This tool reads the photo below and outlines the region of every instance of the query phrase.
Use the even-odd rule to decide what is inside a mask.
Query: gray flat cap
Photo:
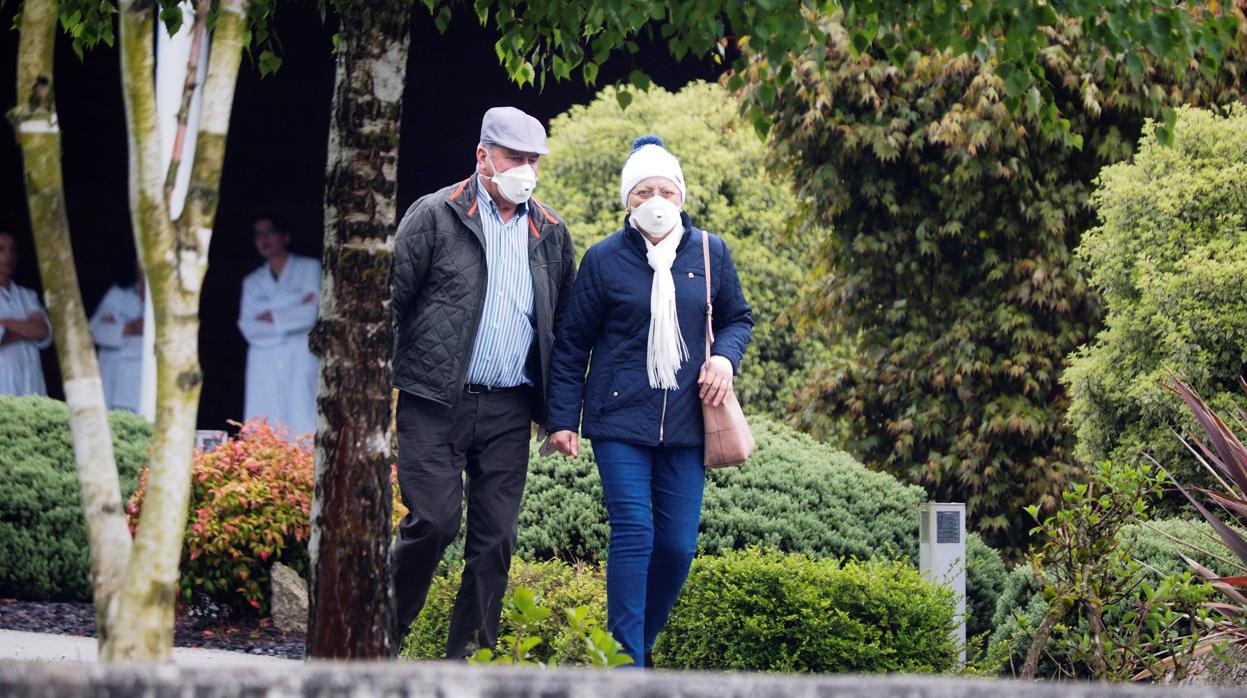
[[[545,155],[549,153],[546,143],[546,131],[537,119],[514,107],[495,107],[488,110],[483,117],[479,142],[503,146],[517,152]]]

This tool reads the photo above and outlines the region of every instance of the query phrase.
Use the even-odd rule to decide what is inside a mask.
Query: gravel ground
[[[304,654],[304,636],[300,633],[284,633],[274,627],[268,619],[236,623],[229,625],[202,623],[179,618],[175,625],[174,646],[179,647],[217,649],[257,655],[302,659]],[[11,599],[0,599],[0,629],[91,637],[95,636],[94,606],[90,603],[21,601]]]

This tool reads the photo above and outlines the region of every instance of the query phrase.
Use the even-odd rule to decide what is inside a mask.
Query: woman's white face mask
[[[673,230],[680,220],[680,208],[673,202],[660,196],[655,195],[632,210],[631,218],[633,225],[654,237],[664,237]]]
[[[503,171],[499,171],[492,159],[491,153],[489,161],[495,172],[494,176],[486,178],[493,181],[497,186],[501,195],[508,201],[516,205],[522,204],[528,201],[531,197],[537,182],[536,172],[531,165],[526,164]]]

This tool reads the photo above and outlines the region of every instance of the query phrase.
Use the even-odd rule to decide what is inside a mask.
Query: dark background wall
[[[337,28],[333,16],[322,22],[315,2],[283,3],[275,23],[285,57],[280,72],[263,79],[249,60],[244,59],[234,103],[220,203],[201,306],[200,354],[205,377],[199,420],[200,428],[222,428],[226,420],[241,418],[246,346],[235,325],[242,277],[261,262],[251,242],[250,225],[255,216],[268,210],[287,217],[295,231],[295,252],[319,256],[322,236],[322,187],[334,69],[330,40]],[[419,196],[470,174],[481,114],[490,106],[513,104],[545,122],[574,105],[590,101],[596,91],[579,81],[547,84],[543,91],[516,88],[496,62],[493,46],[496,36],[467,13],[455,17],[445,35],[438,34],[427,12],[416,2],[400,152],[398,210],[400,214]],[[86,307],[90,313],[110,286],[131,277],[134,247],[128,207],[125,129],[117,49],[101,46],[79,60],[62,35],[56,53],[56,87],[63,142],[63,167],[72,240]],[[10,128],[0,140],[0,225],[10,227],[19,237],[18,283],[41,290],[25,206],[20,155]],[[720,69],[708,61],[675,62],[661,43],[644,43],[636,56],[621,55],[603,66],[598,81],[602,86],[623,79],[634,67],[646,70],[660,86],[675,90],[694,79],[715,79]],[[16,3],[10,2],[0,12],[0,107],[7,111],[16,102],[14,81],[18,34],[11,30]],[[51,396],[63,396],[54,351],[44,351],[44,368]],[[621,166],[628,144],[619,144]]]

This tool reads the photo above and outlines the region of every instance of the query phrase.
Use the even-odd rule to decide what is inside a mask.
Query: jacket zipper
[[[659,443],[662,444],[664,440],[665,432],[665,416],[667,409],[668,390],[664,388],[664,394],[663,399],[662,410],[660,418]]]

